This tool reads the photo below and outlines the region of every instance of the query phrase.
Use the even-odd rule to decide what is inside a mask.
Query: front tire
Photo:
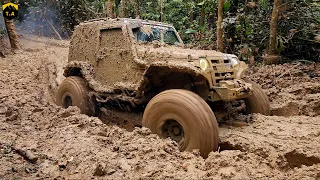
[[[253,90],[253,94],[249,97],[245,99],[246,109],[246,114],[257,113],[259,113],[265,115],[270,115],[270,103],[268,97],[259,84],[256,83],[250,80],[244,80],[248,83],[252,84]]]
[[[80,109],[81,113],[89,115],[93,115],[93,110],[92,112],[93,107],[91,106],[90,99],[88,95],[88,87],[86,82],[83,78],[75,76],[71,76],[69,77],[68,77],[63,81],[59,87],[56,97],[56,104],[63,107],[63,108],[67,108],[70,106],[76,106]]]
[[[178,143],[180,151],[191,151],[194,149],[199,149],[202,157],[206,158],[211,151],[216,151],[218,147],[218,124],[213,112],[207,103],[198,95],[190,91],[179,89],[175,89],[171,90],[167,90],[158,94],[148,103],[143,116],[142,125],[150,129],[153,133],[158,134],[161,138],[165,138],[169,137]]]

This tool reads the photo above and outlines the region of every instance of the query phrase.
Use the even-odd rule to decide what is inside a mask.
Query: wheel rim
[[[182,147],[184,143],[184,135],[185,135],[184,131],[182,127],[176,120],[170,119],[171,120],[166,120],[163,124],[161,128],[161,133],[164,138],[168,138],[168,137],[173,140],[177,142],[178,143],[180,147]]]
[[[72,106],[72,100],[71,96],[67,95],[66,95],[63,100],[63,105],[62,103],[63,108],[69,108],[67,107]]]

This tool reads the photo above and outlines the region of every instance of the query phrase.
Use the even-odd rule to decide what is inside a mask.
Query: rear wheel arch
[[[64,76],[66,77],[73,76],[82,77],[83,79],[82,69],[79,67],[67,67],[64,72]]]
[[[87,80],[93,78],[94,73],[95,75],[94,68],[90,62],[84,61],[78,61],[74,60],[76,61],[69,61],[67,65],[64,70],[64,76],[67,77],[72,76],[76,76],[81,77]]]

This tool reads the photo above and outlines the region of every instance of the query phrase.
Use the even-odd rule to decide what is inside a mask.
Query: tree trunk
[[[9,39],[10,40],[11,50],[14,51],[20,48],[19,42],[18,39],[18,35],[17,35],[13,20],[9,20],[4,17],[5,24]],[[10,1],[8,0],[2,0],[2,4],[8,3]]]
[[[224,0],[218,0],[218,14],[217,31],[217,50],[221,52],[223,52],[224,48],[223,41],[223,31],[222,27],[223,15],[223,10]]]
[[[3,36],[4,35],[0,34],[0,57],[5,57],[4,52],[5,46],[4,48]]]
[[[127,4],[127,0],[121,0],[121,17],[123,18],[127,18],[128,17]]]
[[[193,23],[194,19],[194,13],[192,9],[190,9],[189,14],[190,18],[189,19],[190,24]]]
[[[277,27],[279,10],[278,8],[280,5],[280,0],[274,0],[274,3],[272,15],[270,25],[270,31],[269,46],[268,53],[264,60],[266,64],[272,64],[277,63],[277,62],[279,58],[277,55]]]
[[[134,3],[135,14],[135,18],[139,19],[140,17],[139,8],[140,10],[139,5],[139,0],[135,0]]]
[[[200,27],[204,26],[205,18],[205,14],[204,7],[201,7],[200,13],[199,24]]]
[[[163,22],[163,18],[164,20],[163,15],[163,0],[159,0],[158,3],[159,3],[160,13],[160,22]]]
[[[212,29],[214,25],[214,15],[210,13],[208,16],[208,29]]]
[[[116,4],[116,0],[111,0],[112,2],[112,18],[116,18],[117,17],[116,6],[117,8]]]
[[[112,1],[111,0],[107,0],[105,3],[105,8],[107,17],[113,18],[112,17],[112,13],[113,15],[112,9],[113,11],[112,6]]]
[[[114,8],[115,6],[115,0],[107,0],[106,3],[105,8],[106,6],[106,11],[107,17],[114,18],[116,17]]]
[[[274,3],[272,15],[270,25],[270,33],[269,46],[268,55],[276,55],[277,53],[277,47],[276,49],[277,41],[277,30],[278,16],[279,10],[278,8],[280,4],[280,0],[274,0]]]
[[[190,24],[192,24],[194,20],[194,10],[192,5],[191,5],[188,10],[189,10],[189,20]],[[193,0],[189,0],[185,3],[188,3],[192,4],[193,2]]]

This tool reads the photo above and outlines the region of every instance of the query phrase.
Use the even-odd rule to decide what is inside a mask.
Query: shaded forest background
[[[120,17],[148,19],[170,23],[174,25],[179,32],[181,37],[188,47],[211,50],[216,48],[216,40],[218,4],[218,0],[59,0],[19,0],[15,1],[11,1],[19,4],[19,16],[15,22],[16,27],[19,33],[25,33],[58,38],[70,38],[73,30],[76,25],[83,21],[95,18],[110,17]],[[268,46],[270,31],[270,23],[273,6],[273,0],[225,0],[223,4],[223,28],[224,52],[236,54],[243,60],[252,60],[259,61],[266,54]],[[300,59],[305,59],[320,62],[320,0],[281,0],[281,4],[278,9],[279,11],[277,33],[277,53],[282,56],[282,61]],[[0,33],[4,34],[5,30],[2,19],[0,22]]]

